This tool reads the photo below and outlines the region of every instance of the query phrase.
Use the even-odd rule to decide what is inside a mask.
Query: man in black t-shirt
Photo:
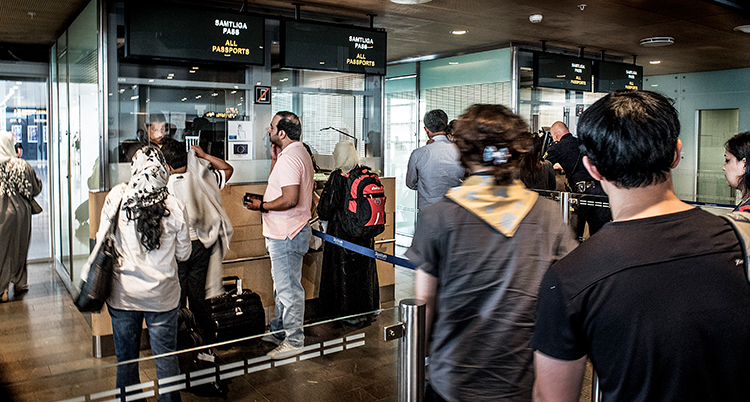
[[[555,142],[550,145],[545,159],[554,164],[559,164],[564,171],[570,188],[572,192],[593,195],[599,197],[583,197],[581,205],[577,209],[578,218],[575,229],[576,235],[582,241],[586,223],[589,225],[589,234],[593,235],[605,224],[611,220],[610,208],[584,205],[588,202],[607,202],[606,195],[599,182],[592,177],[583,165],[578,141],[569,131],[566,125],[562,121],[557,121],[550,127],[550,134]]]
[[[535,401],[578,401],[587,357],[591,360],[599,378],[604,401],[747,401],[750,390],[750,287],[744,275],[743,257],[738,240],[730,226],[722,219],[683,203],[674,194],[670,171],[679,163],[682,144],[678,138],[680,126],[676,110],[668,99],[656,93],[645,91],[623,91],[609,94],[590,107],[581,117],[578,130],[584,156],[582,162],[593,178],[599,180],[609,196],[614,221],[550,268],[540,286],[537,320],[533,344],[535,351]]]

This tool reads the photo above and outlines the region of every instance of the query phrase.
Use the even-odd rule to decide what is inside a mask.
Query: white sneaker
[[[275,345],[279,345],[284,341],[271,334],[270,333],[265,335],[260,339],[263,341],[275,344]]]
[[[279,346],[267,353],[267,356],[274,360],[279,360],[298,355],[302,352],[302,347],[295,347],[284,341]]]

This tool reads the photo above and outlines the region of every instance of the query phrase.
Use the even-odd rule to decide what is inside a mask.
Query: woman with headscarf
[[[25,160],[17,158],[13,134],[9,132],[0,132],[0,302],[8,301],[9,295],[9,283],[14,283],[14,295],[27,291],[27,256],[31,238],[32,216],[32,206],[33,198],[41,192],[42,184],[32,167]]]
[[[148,329],[153,356],[175,351],[177,346],[177,335],[180,294],[177,260],[183,261],[189,258],[191,251],[187,212],[183,202],[168,194],[167,185],[169,175],[166,163],[160,150],[154,146],[146,146],[136,151],[131,166],[131,180],[112,189],[106,199],[102,211],[97,240],[100,244],[109,229],[109,223],[119,207],[119,213],[116,223],[115,248],[120,255],[119,264],[115,267],[111,293],[107,303],[112,325],[117,361],[121,362],[138,358],[142,325],[144,318]],[[117,366],[117,386],[121,391],[124,399],[126,386],[140,383],[138,362]],[[161,379],[179,375],[177,355],[156,359],[157,377]],[[180,401],[180,393],[176,391],[169,393],[159,393],[158,401]],[[88,267],[84,267],[82,278],[86,278]]]
[[[324,248],[319,299],[322,315],[333,318],[372,311],[379,309],[379,288],[376,264],[374,259],[346,249],[335,244],[327,243]],[[317,209],[320,219],[328,221],[327,233],[338,238],[372,249],[374,245],[374,237],[366,237],[362,238],[353,236],[344,229],[343,220],[347,218],[344,206],[346,193],[350,190],[348,183],[348,177],[353,171],[370,168],[360,165],[356,150],[350,141],[340,141],[335,147],[333,152],[335,169],[330,175],[322,193]],[[355,325],[368,322],[368,316],[348,319],[347,323]]]

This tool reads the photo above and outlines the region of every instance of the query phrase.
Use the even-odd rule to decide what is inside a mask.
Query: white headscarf
[[[164,157],[158,147],[150,145],[137,150],[132,159],[131,170],[132,177],[123,193],[122,204],[122,209],[127,211],[129,219],[137,219],[140,215],[140,209],[153,205],[166,199],[168,194],[167,185],[169,175]]]
[[[334,169],[341,169],[343,173],[347,173],[359,164],[359,159],[353,143],[349,141],[341,141],[336,144],[333,152],[334,162]]]
[[[4,163],[11,159],[16,157],[14,135],[10,132],[4,131],[0,133],[0,163]]]

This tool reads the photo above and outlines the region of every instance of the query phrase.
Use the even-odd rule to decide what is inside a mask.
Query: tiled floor
[[[217,355],[217,365],[208,365],[210,373],[193,372],[199,380],[220,375],[228,390],[227,400],[260,401],[397,401],[397,342],[386,342],[382,339],[384,326],[396,323],[398,314],[395,307],[386,306],[372,325],[362,327],[354,327],[338,322],[327,322],[306,327],[306,344],[309,349],[300,357],[273,363],[262,358],[272,345],[253,339],[213,349]],[[0,391],[0,400],[51,402],[68,400],[87,401],[108,401],[114,397],[106,393],[114,389],[115,368],[113,357],[98,359],[92,357],[90,327],[83,315],[73,306],[72,299],[50,264],[31,264],[29,268],[29,292],[0,305],[0,382],[13,392],[13,399],[4,398]],[[396,300],[412,298],[414,271],[396,268]],[[157,392],[154,361],[147,359],[139,364],[144,389],[136,392]],[[224,398],[182,391],[184,401],[218,401]],[[589,401],[589,393],[585,389],[581,401]],[[142,400],[156,400],[153,396]],[[588,378],[583,385],[591,384]]]

